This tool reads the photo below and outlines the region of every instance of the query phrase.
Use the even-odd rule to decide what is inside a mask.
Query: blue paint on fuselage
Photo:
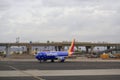
[[[63,52],[60,51],[56,52],[41,52],[36,55],[36,58],[39,60],[49,60],[50,59],[51,60],[61,58],[66,58],[64,57],[68,56],[68,52]]]

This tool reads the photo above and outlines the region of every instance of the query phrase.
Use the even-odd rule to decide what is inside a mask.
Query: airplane
[[[71,57],[73,54],[75,42],[75,39],[73,39],[72,43],[71,41],[71,46],[70,46],[68,51],[56,51],[52,52],[54,51],[50,51],[46,52],[48,51],[44,52],[41,52],[37,53],[35,57],[36,57],[36,60],[37,58],[40,62],[44,62],[48,60],[51,60],[51,62],[54,62],[54,60],[58,60],[60,62],[64,62],[66,57]]]

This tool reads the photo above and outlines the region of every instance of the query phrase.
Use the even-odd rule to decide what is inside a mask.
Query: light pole
[[[20,38],[18,36],[16,39],[16,43],[19,43]]]

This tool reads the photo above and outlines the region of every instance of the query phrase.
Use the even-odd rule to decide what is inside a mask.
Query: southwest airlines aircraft
[[[69,57],[72,56],[74,50],[75,40],[73,38],[73,40],[70,47],[69,46],[69,50],[65,52],[66,51],[62,51],[48,52],[41,52],[36,54],[36,58],[41,62],[44,61],[51,60],[51,62],[54,62],[54,60],[59,60],[60,62],[64,62],[66,57],[69,56]]]

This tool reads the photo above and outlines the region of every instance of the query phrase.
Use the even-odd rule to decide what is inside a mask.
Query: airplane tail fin
[[[75,39],[73,39],[73,40],[70,47],[69,48],[68,52],[68,56],[72,56],[72,55],[74,51]]]

